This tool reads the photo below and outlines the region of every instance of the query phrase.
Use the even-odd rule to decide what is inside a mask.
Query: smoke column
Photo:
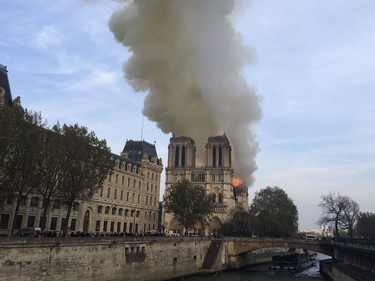
[[[198,149],[203,148],[209,136],[226,134],[232,145],[233,165],[236,176],[241,177],[244,185],[249,186],[253,183],[252,173],[256,170],[255,158],[258,148],[250,127],[262,117],[259,98],[246,82],[241,74],[242,67],[251,61],[252,50],[244,46],[229,17],[235,6],[235,0],[135,0],[126,2],[121,10],[116,11],[110,19],[109,26],[117,41],[129,49],[132,55],[124,66],[125,77],[135,90],[147,93],[144,103],[143,113],[149,120],[154,121],[163,132],[192,137],[196,142]]]

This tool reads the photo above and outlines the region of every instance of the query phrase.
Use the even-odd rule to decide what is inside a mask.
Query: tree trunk
[[[68,234],[69,223],[71,212],[73,205],[73,203],[69,203],[67,206],[67,211],[66,220],[63,231],[64,232],[64,236],[67,236]]]
[[[43,211],[40,223],[39,222],[39,226],[40,226],[42,230],[44,230],[46,229],[47,215],[50,204],[51,201],[49,200],[43,199]]]
[[[20,203],[22,199],[22,194],[19,194],[17,197],[16,209],[15,210],[13,215],[13,219],[11,229],[10,236],[13,236],[14,234],[15,227],[17,218],[19,211]]]

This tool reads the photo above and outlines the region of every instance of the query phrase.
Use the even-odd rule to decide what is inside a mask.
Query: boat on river
[[[274,256],[272,260],[272,265],[268,268],[277,271],[298,271],[296,272],[302,271],[315,265],[316,261],[315,259],[311,257],[308,253],[294,253],[290,254],[277,256]]]

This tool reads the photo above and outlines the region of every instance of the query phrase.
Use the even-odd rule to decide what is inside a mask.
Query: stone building
[[[193,184],[208,194],[213,194],[213,198],[215,205],[215,209],[209,226],[197,224],[194,231],[198,231],[200,235],[206,235],[210,233],[216,233],[220,231],[222,223],[229,219],[233,210],[237,208],[248,208],[248,195],[247,188],[234,186],[234,171],[232,167],[232,160],[231,155],[232,149],[229,141],[225,134],[220,136],[209,137],[205,147],[205,154],[202,166],[198,164],[197,159],[195,142],[192,138],[183,136],[176,137],[174,136],[170,138],[170,143],[168,147],[168,163],[166,169],[166,182],[165,197],[167,194],[168,188],[177,182],[183,179],[187,179]],[[181,226],[171,213],[164,212],[164,220],[163,225],[166,231],[172,231],[181,233],[184,231]]]
[[[162,159],[158,158],[155,145],[144,141],[127,140],[121,155],[112,154],[115,164],[113,173],[107,177],[102,186],[89,202],[74,202],[69,224],[69,231],[113,233],[141,233],[151,229],[158,229],[160,184],[160,176],[163,169]],[[42,197],[37,194],[24,195],[16,220],[16,230],[25,227],[40,226],[42,213]],[[54,201],[47,215],[45,231],[62,231],[66,221],[66,208],[57,201]],[[0,234],[9,234],[16,206],[16,202],[8,196],[0,205]],[[0,64],[0,106],[10,106],[19,100],[12,101],[6,67]]]
[[[150,229],[158,229],[160,182],[160,177],[162,170],[162,160],[157,157],[155,146],[144,141],[136,141],[128,140],[121,155],[111,154],[116,163],[113,173],[107,177],[103,185],[89,202],[76,202],[73,207],[69,224],[69,228],[71,232],[121,233],[125,232],[141,234]],[[16,221],[16,228],[39,226],[42,215],[42,199],[37,193],[25,197],[21,205]],[[54,201],[47,215],[46,231],[62,231],[65,223],[66,209],[58,201]],[[7,199],[0,208],[0,233],[9,234],[15,206],[15,200]]]

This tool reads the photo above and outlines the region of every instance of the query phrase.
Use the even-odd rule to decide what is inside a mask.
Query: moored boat
[[[294,254],[290,254],[279,256],[274,256],[272,260],[274,262],[273,263],[269,268],[276,271],[302,271],[310,267],[314,266],[316,261],[315,259],[310,257],[311,256],[307,253],[292,253]]]

